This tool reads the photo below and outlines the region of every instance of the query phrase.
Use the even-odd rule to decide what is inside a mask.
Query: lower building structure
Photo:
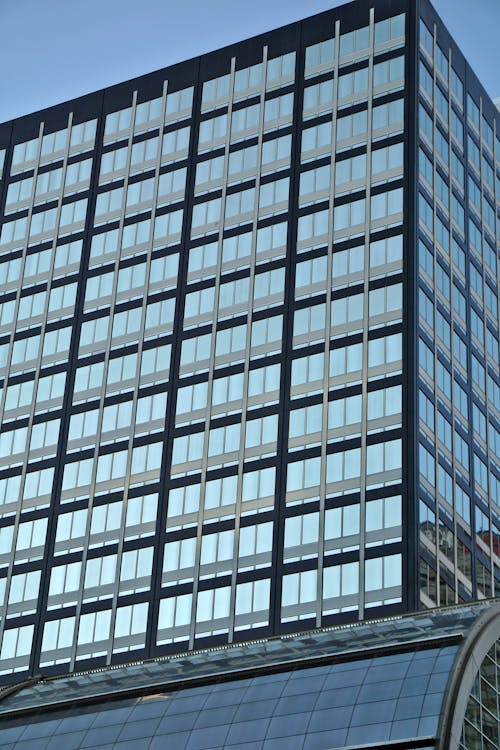
[[[215,648],[51,678],[33,678],[0,692],[0,745],[3,750],[75,750],[86,748],[106,750],[319,750],[386,748],[397,750],[497,750],[500,745],[500,603],[491,601],[288,635]]]

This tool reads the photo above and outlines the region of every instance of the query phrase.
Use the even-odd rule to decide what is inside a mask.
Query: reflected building
[[[495,597],[500,586],[500,406],[498,284],[500,169],[500,115],[427,0],[358,1],[223,49],[0,126],[0,362],[1,366],[0,497],[0,672],[5,683],[120,664],[301,632],[442,606]]]

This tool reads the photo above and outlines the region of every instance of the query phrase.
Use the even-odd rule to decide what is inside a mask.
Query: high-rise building
[[[2,371],[0,453],[0,671],[6,683],[40,674],[58,674],[490,597],[500,589],[500,411],[498,269],[500,174],[500,115],[427,0],[358,1],[189,61],[1,125],[0,356]]]

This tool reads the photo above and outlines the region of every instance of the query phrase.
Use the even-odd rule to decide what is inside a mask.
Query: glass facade
[[[500,219],[500,131],[497,111],[475,82],[457,49],[435,18],[425,15],[419,20],[418,75],[418,295],[418,447],[421,557],[420,562],[421,603],[427,607],[498,595],[500,588],[500,507],[499,376],[498,257]]]
[[[467,705],[460,745],[460,750],[493,750],[500,745],[500,645],[498,640],[492,647],[481,664],[474,683]]]
[[[5,750],[33,750],[42,746],[48,750],[66,746],[74,748],[112,748],[116,750],[145,750],[172,746],[194,750],[280,750],[286,747],[302,747],[308,750],[331,750],[348,746],[383,747],[383,742],[435,736],[444,692],[457,647],[452,646],[265,675],[115,701],[103,701],[99,704],[81,708],[76,716],[73,709],[51,713],[46,717],[34,716],[27,720],[0,723],[0,739]],[[434,741],[424,745],[420,741],[418,747],[435,748]],[[398,747],[414,748],[412,742]]]
[[[468,90],[464,59],[424,20],[418,23],[407,1],[360,3],[349,6],[0,127],[0,682],[39,672],[57,673],[415,609],[420,572],[421,604],[428,607],[492,594],[497,556],[495,450],[500,441],[498,356],[497,237],[500,144],[497,123],[483,94]],[[410,541],[421,529],[418,549]]]

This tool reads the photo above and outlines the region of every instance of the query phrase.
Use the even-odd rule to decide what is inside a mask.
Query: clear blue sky
[[[341,4],[342,0],[198,0],[0,0],[0,122],[52,105],[217,48]],[[434,5],[491,96],[500,96],[500,0],[434,0]]]

